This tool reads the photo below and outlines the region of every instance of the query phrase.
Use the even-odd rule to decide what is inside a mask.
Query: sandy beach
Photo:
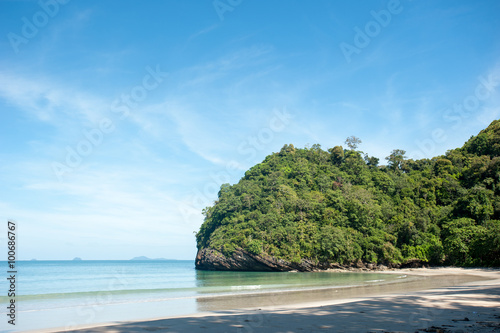
[[[73,331],[78,333],[91,332],[232,332],[500,332],[500,269],[423,268],[383,271],[388,274],[401,274],[419,278],[404,283],[392,284],[361,288],[354,288],[268,295],[263,295],[247,298],[245,307],[235,310],[230,299],[218,299],[219,304],[208,304],[206,309],[215,308],[220,310],[200,313],[193,315],[134,322],[111,323],[89,327],[81,327]],[[36,332],[61,332],[64,330],[50,329]]]

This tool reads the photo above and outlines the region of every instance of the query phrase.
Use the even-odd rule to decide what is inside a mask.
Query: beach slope
[[[386,290],[383,294],[322,301],[255,308],[219,311],[179,317],[137,322],[126,322],[83,328],[73,331],[78,333],[91,332],[210,332],[493,332],[500,331],[500,271],[496,269],[431,268],[388,271],[388,274],[405,274],[429,277],[438,276],[461,276],[478,277],[478,280],[457,285],[434,288],[424,290],[393,293]],[[57,330],[46,330],[41,332],[57,332]]]

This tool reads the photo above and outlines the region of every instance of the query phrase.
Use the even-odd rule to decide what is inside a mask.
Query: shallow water
[[[423,288],[451,282],[446,280],[410,277],[400,274],[327,272],[302,273],[282,272],[227,272],[195,271],[193,261],[35,261],[17,263],[16,327],[7,324],[4,305],[2,311],[3,321],[0,326],[4,330],[16,331],[59,327],[67,329],[89,324],[147,319],[191,314],[207,311],[282,305],[361,296],[382,292]],[[6,305],[9,300],[4,294],[0,296],[1,303]]]

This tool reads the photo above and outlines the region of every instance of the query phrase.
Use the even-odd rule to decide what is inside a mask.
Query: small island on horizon
[[[129,260],[138,261],[160,261],[175,260],[175,259],[157,258],[151,258],[144,256],[139,256],[131,259]]]

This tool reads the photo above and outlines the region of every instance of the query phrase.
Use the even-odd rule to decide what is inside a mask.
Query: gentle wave
[[[41,312],[61,308],[76,308],[111,305],[130,304],[136,304],[158,302],[195,299],[209,299],[225,297],[258,295],[273,294],[279,294],[292,292],[296,292],[343,289],[355,288],[367,285],[365,284],[353,284],[351,285],[325,286],[307,287],[303,287],[280,289],[265,290],[256,288],[252,289],[251,288],[243,289],[245,292],[238,293],[230,292],[226,292],[210,294],[197,294],[188,296],[166,297],[161,297],[157,296],[152,298],[140,299],[140,298],[117,300],[116,299],[108,302],[102,302],[79,304],[72,304],[72,305],[56,303],[52,306],[41,309],[36,309],[22,310],[19,312]],[[386,283],[398,283],[395,281],[387,281],[381,280]],[[241,286],[233,286],[236,287],[243,287]]]
[[[261,289],[261,285],[247,285],[243,286],[231,286],[231,290],[252,290]]]
[[[221,286],[199,287],[156,288],[146,289],[130,289],[108,290],[101,290],[74,292],[16,295],[16,299],[25,301],[69,299],[96,298],[100,298],[116,296],[137,296],[142,294],[157,295],[169,293],[173,295],[178,294],[202,296],[207,296],[221,294],[225,295],[233,293],[241,294],[238,291],[258,291],[269,292],[287,290],[311,290],[336,287],[341,286],[323,285],[318,285],[310,286],[305,285],[275,284],[267,285],[232,285]],[[384,278],[364,281],[366,283],[376,283],[386,281]],[[6,296],[0,296],[0,302],[8,302],[9,298]],[[399,279],[408,277],[406,275],[396,276]],[[360,284],[353,284],[343,286],[347,287],[355,286]]]
[[[23,310],[20,312],[34,312],[60,308],[77,308],[82,307],[81,303],[77,303],[84,297],[88,299],[83,306],[103,306],[114,304],[134,304],[180,300],[197,299],[207,299],[224,297],[253,295],[294,292],[354,288],[362,286],[367,284],[361,283],[362,284],[340,285],[318,286],[311,287],[299,286],[293,287],[289,286],[276,289],[262,289],[260,285],[230,286],[231,291],[222,291],[210,293],[202,293],[196,292],[196,288],[184,288],[184,292],[178,293],[179,289],[172,288],[164,289],[156,289],[122,290],[105,292],[101,291],[53,294],[37,295],[27,295],[16,297],[16,299],[23,300],[57,301],[50,306],[46,306],[41,309],[33,309]],[[394,280],[392,281],[380,280],[371,280],[364,283],[398,283]],[[105,299],[101,297],[107,293],[110,294],[106,296],[117,296],[117,298],[113,298]],[[190,290],[194,293],[190,295],[185,294],[185,289]],[[133,298],[120,298],[119,296],[133,295]],[[147,298],[137,298],[142,294],[148,294]],[[169,296],[164,293],[170,291],[177,291]],[[62,300],[75,301],[67,303],[56,302]],[[0,297],[0,300],[3,302],[6,297]],[[94,303],[89,301],[94,296]]]
[[[189,288],[173,288],[151,289],[144,289],[122,290],[110,290],[88,291],[77,292],[57,293],[36,294],[24,295],[16,295],[16,299],[21,300],[42,300],[55,299],[76,298],[80,298],[96,296],[111,295],[121,295],[138,294],[142,294],[164,292],[178,292],[195,291],[199,288],[195,287]],[[2,302],[10,298],[5,296],[0,296],[0,301]]]

